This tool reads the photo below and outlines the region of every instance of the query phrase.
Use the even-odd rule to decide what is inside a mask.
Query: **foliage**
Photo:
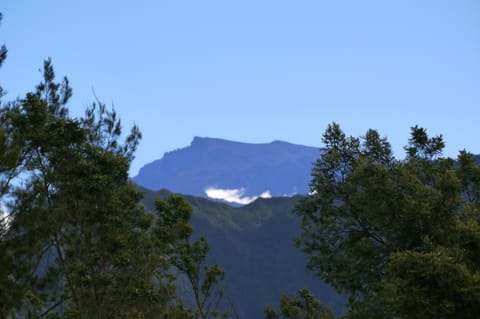
[[[169,263],[175,267],[178,271],[186,277],[191,286],[196,307],[195,316],[203,319],[219,317],[218,307],[223,296],[223,290],[217,285],[224,279],[225,273],[218,265],[209,266],[205,264],[209,247],[208,243],[204,237],[200,237],[197,241],[191,242],[192,228],[188,223],[191,217],[192,211],[192,207],[180,196],[176,195],[172,195],[163,200],[157,200],[155,204],[158,215],[156,227],[153,232],[158,241],[158,246],[161,246],[163,251],[169,258]]]
[[[279,319],[283,318],[288,319],[334,319],[335,317],[331,309],[315,298],[313,294],[307,289],[301,289],[299,292],[299,298],[291,297],[291,298],[286,295],[282,295],[280,299],[280,311],[276,311],[272,306],[268,305],[265,308],[265,319]]]
[[[0,66],[1,66],[7,57],[7,53],[8,53],[7,49],[5,45],[1,45],[3,46],[0,46]],[[4,94],[3,88],[0,85],[0,96],[1,98]],[[1,12],[0,15],[0,23],[1,23],[3,16]]]
[[[128,180],[128,169],[141,135],[137,127],[133,127],[123,143],[119,141],[122,135],[121,124],[115,111],[109,111],[102,103],[95,103],[86,112],[84,117],[77,119],[70,117],[66,106],[72,94],[68,79],[57,84],[51,60],[44,62],[42,82],[22,99],[4,105],[0,111],[0,171],[1,199],[8,213],[8,219],[3,220],[0,241],[0,316],[4,318],[28,317],[33,318],[187,318],[199,313],[205,318],[211,318],[215,312],[214,305],[207,308],[206,300],[213,295],[210,291],[223,277],[223,271],[217,266],[205,268],[205,274],[187,264],[182,266],[181,260],[204,266],[208,245],[204,240],[189,246],[191,228],[188,223],[192,209],[177,197],[167,200],[168,209],[160,209],[156,215],[146,213],[140,202],[143,194]],[[203,302],[191,311],[176,295],[174,266],[194,276],[191,284],[202,283],[198,298]],[[162,232],[164,225],[175,225],[176,230],[188,230],[183,232]],[[171,247],[183,247],[182,251],[172,250]],[[183,215],[170,213],[184,211]]]
[[[370,130],[361,138],[347,137],[336,123],[332,123],[322,137],[327,148],[326,153],[317,161],[312,172],[311,193],[300,201],[295,210],[302,219],[302,232],[296,242],[309,257],[308,268],[338,290],[350,294],[347,318],[475,318],[480,310],[479,286],[480,266],[479,206],[480,168],[474,164],[474,156],[464,151],[460,152],[457,161],[440,157],[444,144],[441,136],[429,137],[425,129],[414,126],[412,130],[405,160],[397,160],[393,157],[390,144],[374,130]]]

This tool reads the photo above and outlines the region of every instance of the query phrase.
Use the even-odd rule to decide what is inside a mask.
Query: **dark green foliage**
[[[389,143],[375,131],[371,130],[362,138],[347,137],[335,123],[328,127],[324,135],[327,151],[315,165],[311,187],[312,194],[300,200],[296,213],[302,217],[302,231],[297,243],[309,257],[308,267],[320,278],[333,285],[338,291],[348,293],[350,297],[350,310],[345,317],[352,318],[475,318],[479,312],[480,239],[478,235],[480,216],[478,193],[480,168],[474,164],[473,155],[461,151],[457,161],[440,157],[444,144],[441,136],[430,138],[424,128],[414,127],[407,148],[407,158],[403,161],[393,159]]]
[[[2,111],[5,125],[9,130],[9,141],[21,140],[16,163],[16,185],[9,193],[9,210],[13,217],[7,233],[3,236],[4,252],[15,266],[9,276],[20,287],[15,306],[20,314],[32,316],[45,314],[59,307],[64,309],[64,316],[77,318],[104,317],[120,317],[129,314],[152,311],[152,307],[146,307],[148,299],[160,299],[151,282],[152,269],[146,270],[144,265],[150,257],[149,251],[142,250],[146,233],[146,216],[138,203],[142,195],[128,183],[129,159],[123,147],[111,143],[122,133],[107,123],[116,121],[114,112],[106,112],[104,107],[93,107],[82,120],[71,119],[65,106],[72,92],[66,79],[61,83],[54,82],[54,73],[51,61],[47,60],[44,65],[43,81],[38,85],[36,91],[28,94],[18,104],[6,106]],[[138,131],[133,130],[130,139],[137,141],[139,137]],[[98,117],[95,121],[88,121],[95,111]],[[95,143],[91,143],[90,136],[95,136]]]
[[[384,293],[386,302],[391,306],[393,313],[397,314],[397,318],[477,318],[480,311],[479,301],[480,297],[480,276],[477,271],[473,271],[465,262],[462,249],[455,248],[433,247],[425,252],[405,252],[393,254],[387,269],[385,289]]]
[[[189,223],[191,208],[177,196],[157,204],[157,214],[147,214],[140,202],[143,195],[128,179],[128,169],[141,135],[135,126],[122,144],[119,140],[122,134],[120,121],[114,111],[108,111],[102,103],[94,104],[80,120],[69,117],[66,105],[72,93],[67,78],[57,84],[51,60],[44,63],[43,81],[23,99],[3,106],[0,112],[0,167],[1,203],[6,205],[9,217],[2,220],[0,238],[0,317],[5,318],[27,317],[35,318],[192,318],[197,314],[203,318],[214,318],[216,307],[206,302],[215,296],[215,287],[223,277],[223,271],[217,266],[209,267],[204,265],[209,246],[204,239],[190,244],[191,227]],[[178,270],[190,276],[192,285],[199,285],[197,307],[190,309],[177,296],[175,284]]]
[[[268,305],[265,309],[265,319],[334,319],[335,317],[331,309],[315,298],[315,296],[307,289],[301,289],[298,294],[300,298],[291,297],[291,298],[283,294],[280,299],[280,310],[276,311],[272,306]]]

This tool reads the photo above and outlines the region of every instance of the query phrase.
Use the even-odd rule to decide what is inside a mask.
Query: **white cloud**
[[[207,196],[213,199],[218,199],[233,203],[245,205],[250,203],[254,201],[258,198],[268,198],[272,197],[270,191],[266,191],[262,193],[258,196],[244,196],[245,192],[245,188],[233,189],[224,189],[213,187],[208,187],[204,190]]]
[[[259,195],[261,196],[258,197],[263,198],[271,198],[272,196],[270,192],[271,191],[266,190],[268,191],[266,191]]]

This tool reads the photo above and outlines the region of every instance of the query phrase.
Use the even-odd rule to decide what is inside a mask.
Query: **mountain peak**
[[[319,148],[299,145],[277,140],[269,143],[258,144],[238,142],[217,138],[195,136],[189,146],[166,153],[161,160],[157,160],[142,167],[133,181],[141,186],[154,190],[165,188],[177,193],[208,197],[212,194],[229,194],[229,199],[233,199],[240,203],[246,203],[251,199],[261,197],[267,194],[273,196],[287,196],[307,193],[312,165],[321,154]]]
[[[302,146],[304,145],[295,144],[288,142],[280,140],[275,140],[271,142],[255,143],[242,142],[238,141],[234,141],[226,139],[210,137],[205,137],[195,136],[192,141],[190,145],[190,146],[205,145],[219,144],[228,145],[248,145],[252,146],[273,145],[277,144],[280,145],[291,145]]]
[[[227,141],[222,139],[217,138],[205,137],[195,136],[192,141],[191,144],[192,145],[203,144],[208,143],[212,143],[220,141]]]

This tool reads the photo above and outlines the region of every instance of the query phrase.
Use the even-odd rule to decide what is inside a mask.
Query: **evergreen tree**
[[[440,157],[444,144],[441,136],[429,137],[425,129],[413,126],[405,160],[397,160],[393,157],[390,144],[374,130],[370,130],[361,138],[347,137],[336,123],[332,123],[322,137],[327,150],[314,166],[311,193],[299,202],[296,212],[302,219],[302,232],[296,241],[309,258],[308,268],[340,292],[349,294],[349,308],[346,318],[476,318],[480,312],[480,246],[479,225],[480,219],[479,194],[480,168],[475,165],[471,154],[462,151],[456,161]]]
[[[140,203],[143,194],[128,180],[129,167],[141,135],[135,125],[121,144],[121,124],[116,113],[98,102],[87,109],[84,117],[77,119],[70,117],[66,105],[73,93],[66,78],[57,84],[51,60],[44,62],[43,81],[23,99],[4,105],[1,110],[0,159],[1,194],[9,214],[8,224],[4,222],[0,238],[0,315],[4,318],[191,318],[197,315],[202,319],[214,317],[217,313],[215,306],[208,301],[219,292],[214,289],[223,276],[223,271],[216,266],[204,268],[208,245],[203,238],[190,245],[191,227],[188,223],[192,209],[178,197],[157,203],[158,214],[148,213]],[[179,270],[187,275],[196,295],[197,305],[191,310],[177,294],[175,287]]]

